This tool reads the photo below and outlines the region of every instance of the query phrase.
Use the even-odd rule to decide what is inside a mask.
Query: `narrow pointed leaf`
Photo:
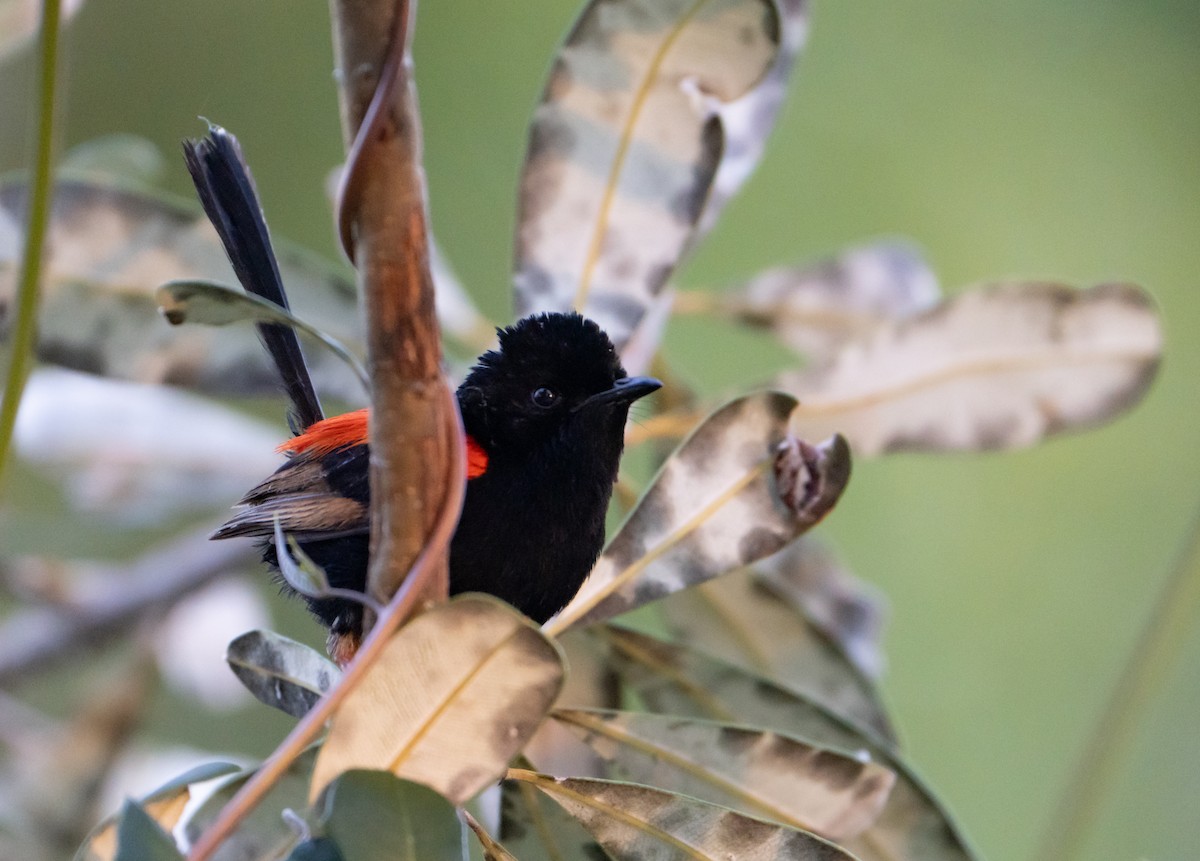
[[[713,310],[726,313],[745,323],[769,329],[787,346],[806,357],[810,364],[824,364],[845,342],[866,336],[882,324],[902,320],[932,308],[941,297],[937,279],[920,253],[912,245],[896,242],[884,242],[850,249],[830,259],[799,267],[779,267],[762,272],[744,284],[713,298]]]
[[[470,595],[455,599],[423,614],[397,632],[363,681],[350,693],[332,719],[331,729],[317,762],[309,796],[313,798],[340,773],[351,768],[383,769],[433,788],[458,805],[503,775],[508,763],[537,728],[560,691],[563,678],[562,655],[532,622],[504,603],[486,596]]]
[[[424,786],[400,779],[389,773],[379,771],[353,770],[343,774],[330,786],[325,805],[324,824],[344,861],[438,861],[463,858],[463,844],[460,826],[454,807],[437,793]]]
[[[259,394],[278,393],[278,376],[249,327],[173,329],[162,320],[154,292],[164,282],[183,279],[231,282],[234,276],[213,228],[192,203],[95,181],[65,180],[55,184],[39,318],[38,356],[44,361],[95,374],[142,382],[167,382],[216,393]],[[327,262],[276,239],[281,273],[297,316],[321,321],[322,331],[353,347],[361,339],[355,287],[342,271]],[[13,183],[0,185],[0,333],[4,327],[5,308],[11,299],[22,240],[26,187]],[[352,401],[361,400],[361,389],[349,367],[324,351],[312,351],[308,358],[318,390]]]
[[[183,858],[170,835],[136,802],[129,800],[123,805],[118,832],[118,837],[115,861],[182,861]]]
[[[778,858],[799,861],[853,861],[853,856],[812,834],[746,816],[713,804],[655,788],[628,783],[574,778],[554,778],[530,772],[510,772],[511,776],[530,782],[574,816],[615,859],[634,861],[651,858],[687,861],[738,859],[742,861],[771,861]]]
[[[369,389],[369,381],[365,369],[354,354],[342,343],[295,316],[289,311],[261,297],[238,290],[216,282],[192,280],[175,280],[158,287],[155,296],[164,317],[173,325],[196,323],[219,326],[246,321],[268,322],[292,327],[318,341],[351,367],[365,389]]]
[[[724,150],[703,215],[700,232],[706,233],[711,229],[726,205],[738,192],[756,168],[772,132],[796,62],[804,47],[809,27],[808,0],[776,0],[780,31],[777,54],[766,76],[746,94],[719,108],[726,139]]]
[[[501,786],[501,820],[499,838],[505,847],[522,861],[600,861],[611,856],[598,845],[595,840],[574,818],[527,782],[506,779]]]
[[[857,454],[874,455],[895,451],[987,450],[1031,445],[1052,434],[1102,423],[1131,407],[1143,396],[1155,374],[1161,351],[1161,330],[1155,310],[1147,294],[1132,285],[1110,284],[1083,291],[1048,283],[996,284],[968,291],[917,317],[886,326],[858,341],[848,343],[826,367],[782,375],[778,384],[802,400],[793,422],[798,434],[844,433]]]
[[[483,827],[469,812],[463,811],[467,823],[478,839],[483,852],[484,861],[517,861],[519,860],[494,838]]]
[[[813,625],[798,608],[781,598],[751,570],[743,570],[672,595],[661,603],[662,614],[673,639],[801,693],[870,728],[886,740],[894,741],[894,733],[874,686],[830,639]]]
[[[227,648],[226,659],[232,671],[251,693],[262,702],[295,717],[302,717],[340,677],[341,672],[335,664],[311,648],[271,631],[258,630],[248,632],[233,640]]]
[[[555,721],[570,727],[614,767],[609,775],[699,798],[754,816],[812,832],[838,842],[856,836],[873,823],[884,806],[896,776],[880,764],[863,761],[774,732],[709,721],[644,713],[561,709],[551,714]]]
[[[775,552],[814,525],[833,507],[849,479],[850,457],[839,437],[815,447],[787,435],[787,421],[796,404],[792,397],[768,391],[741,398],[718,410],[697,428],[668,459],[650,487],[605,550],[579,594],[548,627],[556,633],[573,624],[587,624],[617,615],[673,592],[736,569]]]
[[[515,261],[516,306],[519,316],[538,310],[580,310],[600,323],[620,349],[665,283],[691,239],[722,156],[724,140],[719,107],[746,94],[761,81],[776,56],[780,20],[772,0],[592,0],[575,25],[552,68],[542,101],[535,114],[521,186]]]
[[[310,558],[293,538],[285,536],[278,514],[274,523],[274,544],[280,573],[288,586],[301,595],[311,598],[318,598],[327,596],[331,587],[325,571]]]
[[[897,778],[884,809],[871,827],[844,845],[863,861],[892,861],[897,858],[918,858],[930,861],[966,861],[975,857],[947,811],[887,742],[805,697],[732,666],[650,637],[610,626],[604,630],[611,641],[624,679],[649,710],[659,713],[713,719],[773,730],[822,747],[837,749],[885,765]]]

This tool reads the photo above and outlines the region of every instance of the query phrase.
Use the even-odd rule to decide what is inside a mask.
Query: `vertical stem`
[[[451,452],[440,429],[448,426],[440,343],[429,258],[424,174],[421,165],[421,134],[407,46],[413,5],[405,0],[332,0],[342,122],[349,155],[340,196],[339,221],[343,243],[356,266],[366,312],[368,360],[373,392],[370,434],[372,506],[371,559],[367,590],[384,603],[396,590],[424,546],[445,495]],[[444,556],[424,599],[444,599],[448,590],[448,567]]]
[[[1100,806],[1110,789],[1116,772],[1133,740],[1140,719],[1161,685],[1185,639],[1200,607],[1200,515],[1199,511],[1192,524],[1188,541],[1143,628],[1099,721],[1053,814],[1036,858],[1046,861],[1065,861],[1079,856],[1089,830],[1101,812]]]
[[[53,131],[60,11],[60,0],[43,0],[40,47],[39,113],[33,174],[29,188],[26,238],[19,281],[15,297],[16,317],[3,395],[0,401],[0,487],[8,459],[19,405],[32,360],[35,345],[39,287],[44,243],[51,201],[51,173],[53,146]]]

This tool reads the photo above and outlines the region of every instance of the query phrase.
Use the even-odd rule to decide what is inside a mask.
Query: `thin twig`
[[[31,364],[36,340],[36,323],[44,243],[50,214],[53,146],[53,132],[60,11],[60,0],[42,0],[38,129],[33,176],[29,189],[27,227],[19,284],[15,298],[16,314],[8,371],[3,394],[0,398],[0,488],[8,459],[19,405]]]
[[[76,602],[64,607],[40,607],[19,612],[0,625],[0,684],[11,684],[30,674],[41,671],[128,631],[133,622],[151,612],[161,612],[214,579],[252,562],[258,552],[245,542],[209,542],[205,530],[190,534],[151,551],[120,573],[121,588],[111,588],[82,602]]]
[[[1162,684],[1173,659],[1179,654],[1200,609],[1200,514],[1199,510],[1190,529],[1187,543],[1142,630],[1102,715],[1078,762],[1073,776],[1056,806],[1039,851],[1034,857],[1046,861],[1066,861],[1079,856],[1091,826],[1102,812],[1100,804],[1111,788],[1114,777],[1134,737],[1141,717]]]

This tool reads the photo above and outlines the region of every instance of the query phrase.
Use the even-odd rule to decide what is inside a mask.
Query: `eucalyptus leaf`
[[[380,768],[433,788],[459,805],[503,775],[508,763],[538,727],[560,691],[563,678],[562,657],[556,646],[529,620],[499,600],[485,595],[464,595],[429,610],[405,625],[390,641],[361,682],[348,695],[331,719],[331,728],[317,761],[310,790],[312,800],[340,773],[355,768]]]
[[[171,324],[196,323],[218,326],[245,321],[266,322],[289,326],[317,340],[350,366],[358,377],[365,390],[369,390],[369,381],[365,369],[354,355],[345,345],[295,316],[289,311],[261,297],[243,292],[220,283],[195,280],[169,282],[158,288],[155,295],[163,314]]]
[[[838,842],[858,836],[876,820],[888,797],[896,776],[883,765],[812,745],[780,733],[718,722],[633,712],[559,709],[552,713],[552,719],[577,731],[582,739],[611,764],[610,773],[598,776],[625,779],[709,801],[744,813],[815,833]]]
[[[725,148],[720,107],[745,95],[763,79],[778,53],[779,16],[772,0],[593,0],[584,10],[557,56],[532,125],[520,192],[515,261],[516,306],[519,317],[537,310],[578,310],[599,322],[620,349],[664,286],[693,236]]]
[[[42,361],[98,375],[146,383],[166,382],[216,394],[278,394],[278,375],[254,333],[241,327],[174,329],[162,321],[154,296],[157,286],[172,280],[232,281],[233,273],[215,232],[194,203],[97,180],[60,180],[55,184],[39,316],[38,356]],[[345,270],[277,238],[274,243],[282,276],[297,316],[321,321],[322,331],[357,350],[361,337],[356,291]],[[23,183],[0,184],[0,334],[4,330],[22,246],[27,189]],[[362,390],[349,366],[324,351],[312,351],[308,361],[318,391],[354,404],[363,401]]]
[[[295,717],[302,717],[342,675],[337,666],[313,649],[269,630],[254,630],[246,633],[233,640],[227,648],[226,659],[232,671],[256,698]]]
[[[886,741],[808,698],[731,665],[642,634],[609,626],[602,629],[611,642],[623,680],[651,712],[711,719],[776,731],[820,747],[831,748],[879,763],[897,776],[885,807],[871,827],[844,845],[863,861],[893,861],[897,858],[919,858],[925,861],[967,861],[976,857],[946,809]]]
[[[427,787],[398,778],[388,772],[364,770],[352,770],[344,773],[330,785],[324,805],[323,824],[339,851],[343,861],[439,861],[464,858],[461,827],[455,809],[446,799]]]
[[[294,539],[286,538],[279,517],[276,516],[274,524],[274,544],[280,573],[289,587],[301,595],[312,598],[318,598],[326,596],[331,588],[326,573],[302,549]]]
[[[599,861],[611,857],[573,817],[530,784],[524,781],[506,780],[502,785],[500,830],[499,837],[501,843],[521,861]]]
[[[123,806],[119,825],[115,861],[182,861],[183,858],[170,835],[139,805],[131,800],[127,800]]]
[[[578,594],[547,628],[555,632],[609,618],[676,591],[736,569],[775,552],[814,525],[833,507],[849,479],[850,457],[844,443],[837,437],[815,447],[789,436],[786,427],[797,402],[789,396],[771,391],[741,397],[711,414],[666,461],[652,483],[615,536],[610,541]]]
[[[648,858],[725,861],[733,857],[743,861],[771,861],[778,858],[799,861],[854,861],[853,856],[813,834],[747,816],[704,801],[637,784],[576,778],[555,778],[534,773],[512,771],[509,776],[532,783],[577,819],[616,860],[641,861]]]
[[[1098,424],[1119,415],[1140,400],[1154,378],[1161,354],[1162,332],[1152,301],[1139,287],[1111,283],[1083,291],[1049,282],[995,284],[967,291],[918,316],[883,326],[860,339],[847,343],[827,365],[807,371],[784,373],[777,382],[803,403],[793,416],[793,429],[802,436],[842,432],[860,456],[899,451],[982,450],[1028,446],[1054,434]]]

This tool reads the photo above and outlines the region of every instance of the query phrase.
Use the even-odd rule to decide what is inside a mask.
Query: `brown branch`
[[[421,134],[407,46],[411,8],[407,0],[332,0],[343,132],[349,152],[339,203],[339,225],[344,246],[356,266],[366,312],[368,361],[374,393],[370,433],[372,506],[371,559],[367,590],[383,603],[392,596],[424,546],[446,497],[451,448],[441,430],[450,421],[441,366],[441,349],[429,255],[424,175],[421,166]],[[449,591],[446,554],[432,561],[436,574],[422,598],[443,601]]]
[[[209,542],[206,529],[172,541],[151,551],[127,568],[115,565],[111,586],[93,597],[66,605],[29,609],[16,614],[0,625],[0,684],[11,685],[25,676],[78,656],[80,652],[128,632],[135,621],[151,612],[161,612],[192,592],[220,576],[251,562],[257,556],[254,548],[244,542]]]

